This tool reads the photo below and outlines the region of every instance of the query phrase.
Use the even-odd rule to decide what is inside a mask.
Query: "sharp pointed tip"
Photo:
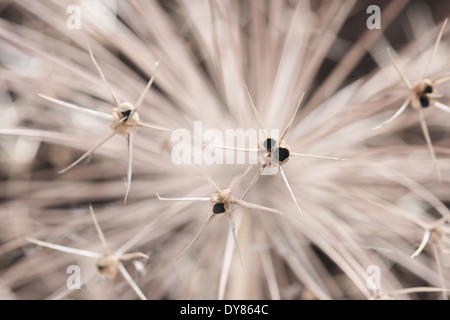
[[[129,194],[128,190],[127,192],[124,199],[124,204],[126,204],[128,199]]]
[[[128,194],[129,196],[128,190],[127,192],[124,199],[124,204],[126,204],[128,199]]]

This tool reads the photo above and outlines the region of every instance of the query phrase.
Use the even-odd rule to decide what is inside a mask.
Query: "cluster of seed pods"
[[[279,137],[268,136],[266,128],[263,123],[247,87],[245,87],[255,116],[261,128],[267,134],[254,149],[239,149],[243,151],[257,153],[258,157],[258,170],[240,198],[235,197],[233,193],[250,170],[251,166],[233,180],[227,188],[223,189],[219,187],[208,173],[199,165],[199,171],[215,191],[207,197],[190,197],[172,198],[162,197],[157,193],[157,199],[161,201],[194,201],[209,202],[211,214],[190,243],[185,248],[177,258],[185,253],[199,237],[215,216],[224,214],[228,217],[237,250],[242,263],[242,257],[238,243],[233,215],[238,206],[280,214],[284,214],[280,210],[245,201],[244,199],[265,170],[274,170],[280,173],[291,197],[299,213],[302,214],[301,206],[297,201],[293,191],[281,166],[287,163],[291,156],[319,158],[317,159],[341,161],[345,159],[293,152],[284,140],[300,107],[304,94],[302,94],[296,107],[287,124]],[[55,104],[90,114],[109,121],[112,132],[59,173],[64,173],[79,163],[117,134],[127,137],[128,143],[128,158],[127,185],[124,203],[126,203],[130,190],[132,174],[132,133],[137,126],[170,133],[172,129],[141,121],[139,116],[138,111],[154,81],[160,62],[156,62],[156,69],[141,95],[134,104],[120,101],[105,77],[90,48],[88,48],[91,59],[112,97],[114,104],[111,115],[101,112],[81,107],[41,94],[39,96]],[[431,80],[425,77],[429,66],[438,46],[447,23],[445,19],[428,61],[419,80],[412,84],[400,70],[388,47],[388,54],[395,68],[409,91],[409,95],[394,115],[384,122],[373,129],[378,129],[392,122],[410,105],[417,111],[420,117],[420,124],[431,155],[436,165],[436,171],[440,180],[441,176],[422,109],[433,106],[450,113],[450,108],[436,100],[442,97],[436,90],[436,86],[450,80],[449,76]],[[35,239],[27,238],[32,243],[73,254],[95,258],[97,271],[111,280],[120,272],[141,299],[146,299],[144,295],[123,266],[122,262],[140,258],[149,259],[146,255],[139,252],[133,253],[113,252],[109,249],[102,231],[96,219],[91,205],[90,210],[94,224],[105,250],[104,254],[66,247]],[[419,254],[429,239],[429,232],[418,249],[412,256]],[[222,146],[207,146],[214,148],[231,149],[238,150],[237,148]]]

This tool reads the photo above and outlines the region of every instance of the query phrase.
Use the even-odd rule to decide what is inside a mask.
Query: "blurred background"
[[[369,130],[390,117],[400,106],[409,93],[388,58],[386,48],[390,46],[401,69],[412,83],[420,76],[444,21],[450,14],[450,3],[443,1],[257,1],[130,1],[0,1],[0,299],[138,299],[135,293],[119,275],[113,282],[96,274],[92,259],[37,246],[26,241],[25,237],[101,253],[103,249],[87,207],[92,204],[110,249],[125,252],[143,252],[151,258],[124,263],[127,270],[148,299],[364,299],[384,297],[408,299],[448,299],[441,290],[449,287],[448,231],[449,115],[435,108],[426,111],[427,123],[444,180],[438,183],[417,116],[411,108],[384,130]],[[155,193],[172,197],[208,197],[213,190],[194,166],[175,166],[169,159],[173,145],[170,134],[139,128],[133,136],[133,177],[128,202],[124,205],[128,153],[127,140],[117,135],[66,174],[57,174],[111,132],[108,121],[40,99],[38,93],[109,114],[114,101],[88,55],[87,42],[119,100],[135,102],[155,70],[155,61],[162,60],[155,81],[139,111],[141,120],[166,127],[192,129],[194,120],[203,120],[204,128],[250,128],[258,125],[241,84],[245,82],[267,127],[285,127],[303,90],[306,94],[287,139],[292,151],[353,159],[350,163],[291,158],[285,171],[304,214],[299,218],[282,178],[261,177],[247,201],[284,210],[284,218],[239,209],[235,214],[238,237],[244,263],[241,267],[226,217],[216,218],[183,257],[174,261],[210,215],[206,203],[157,201]],[[448,75],[450,26],[446,28],[428,73],[433,79]],[[206,167],[218,185],[226,187],[246,166],[219,165]],[[81,266],[83,289],[70,291],[66,285],[68,265]],[[381,30],[367,30],[368,8],[372,4],[381,9]],[[367,268],[373,264],[381,269],[381,289],[373,290],[367,284]],[[426,230],[432,230],[430,241],[418,257],[411,259]],[[66,11],[72,5],[80,10],[80,26],[71,20],[77,14]],[[443,104],[448,104],[448,85],[439,86]],[[238,191],[242,192],[256,170],[251,171]],[[412,292],[387,293],[409,288],[420,288]]]

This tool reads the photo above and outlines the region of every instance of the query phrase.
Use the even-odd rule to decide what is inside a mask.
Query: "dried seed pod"
[[[448,19],[445,19],[434,46],[428,61],[424,68],[421,77],[413,84],[410,82],[399,68],[392,55],[389,48],[387,49],[391,62],[405,85],[409,91],[409,95],[400,108],[396,112],[396,113],[387,120],[372,129],[376,130],[390,123],[401,115],[409,104],[419,113],[419,121],[430,153],[435,164],[436,171],[439,181],[442,179],[440,170],[437,161],[434,149],[431,140],[424,114],[422,109],[427,108],[431,106],[435,106],[447,112],[450,112],[450,108],[436,100],[442,96],[437,93],[435,87],[439,84],[444,83],[450,80],[450,77],[445,77],[434,80],[434,81],[423,77],[427,74],[428,68],[436,52],[442,37],[443,32],[446,26]]]
[[[68,253],[97,259],[96,260],[95,265],[97,272],[101,275],[106,277],[110,280],[114,280],[116,277],[119,270],[127,282],[141,299],[146,300],[145,296],[131,277],[122,264],[122,261],[126,261],[138,258],[150,259],[147,255],[139,252],[133,253],[123,253],[125,254],[114,253],[110,250],[107,244],[103,233],[99,225],[91,205],[90,205],[89,209],[97,232],[105,250],[104,254],[63,246],[31,238],[26,238],[27,241],[41,246]]]
[[[233,191],[239,186],[244,176],[248,173],[252,166],[249,166],[243,174],[238,177],[234,183],[232,182],[228,188],[224,189],[220,189],[210,176],[200,167],[199,168],[206,179],[217,192],[211,194],[210,197],[200,198],[164,198],[157,194],[156,193],[158,200],[171,201],[209,201],[212,213],[205,223],[202,226],[200,230],[193,239],[178,256],[177,258],[181,257],[192,245],[209,224],[216,215],[225,214],[227,215],[230,221],[231,231],[232,231],[237,249],[242,263],[242,259],[235,231],[235,225],[232,213],[237,206],[242,206],[250,209],[254,209],[266,211],[279,214],[282,214],[281,211],[252,203],[241,200],[237,200],[233,195]],[[231,208],[232,204],[236,207]]]
[[[96,262],[96,268],[99,273],[104,276],[111,280],[115,279],[119,270],[119,258],[113,254],[106,254],[99,258]]]

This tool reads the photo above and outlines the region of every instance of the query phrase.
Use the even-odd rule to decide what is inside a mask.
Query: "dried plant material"
[[[450,217],[450,212],[447,215],[430,224],[423,224],[424,234],[421,242],[419,246],[415,252],[411,255],[411,259],[417,257],[424,249],[427,244],[430,240],[433,235],[437,241],[440,242],[444,241],[444,237],[448,237],[448,233],[445,231],[444,227]]]
[[[194,198],[190,197],[184,198],[164,198],[157,194],[156,193],[158,199],[164,201],[209,201],[211,209],[213,213],[206,221],[190,243],[185,248],[177,257],[177,259],[183,255],[188,250],[214,218],[217,215],[226,214],[230,223],[230,228],[234,238],[237,251],[238,251],[241,262],[242,264],[242,256],[240,251],[236,233],[235,232],[235,224],[231,206],[233,205],[245,207],[251,209],[266,211],[278,214],[282,214],[281,211],[242,200],[235,199],[233,193],[240,184],[245,175],[248,173],[252,166],[249,166],[242,175],[241,175],[225,189],[219,188],[212,178],[199,166],[200,170],[208,182],[214,188],[216,192],[211,194],[209,198]]]
[[[406,294],[417,293],[435,292],[440,293],[440,292],[444,293],[450,291],[449,289],[440,288],[432,287],[412,287],[414,288],[409,288],[394,290],[387,292],[380,293],[379,291],[371,300],[391,300],[395,298],[395,296]]]
[[[128,283],[142,300],[147,300],[145,296],[131,277],[121,262],[123,262],[141,258],[145,259],[149,259],[149,257],[141,252],[129,253],[118,255],[112,252],[108,246],[103,233],[99,225],[91,205],[89,208],[98,235],[105,250],[105,253],[98,253],[74,248],[58,245],[51,243],[27,237],[26,240],[37,245],[64,252],[71,254],[95,258],[96,260],[95,264],[97,272],[101,275],[106,277],[111,281],[115,279],[119,271]]]
[[[117,134],[128,137],[128,165],[126,185],[127,185],[124,203],[126,203],[131,186],[132,166],[132,133],[136,127],[144,127],[167,132],[171,132],[172,130],[151,124],[141,122],[137,111],[143,102],[146,95],[153,83],[160,63],[160,60],[156,64],[156,70],[142,93],[134,105],[129,102],[120,102],[112,88],[103,73],[94,56],[90,47],[88,46],[90,56],[105,85],[110,92],[116,106],[112,111],[112,116],[101,112],[84,108],[40,94],[38,95],[47,100],[62,106],[66,107],[112,121],[109,127],[114,131],[86,152],[74,162],[64,169],[59,171],[59,173],[64,173],[79,163],[108,141]]]
[[[258,177],[266,171],[271,171],[275,170],[280,173],[291,197],[292,198],[299,213],[302,214],[302,212],[293,191],[283,170],[282,165],[286,164],[290,158],[291,155],[303,157],[308,157],[340,161],[346,159],[299,153],[292,153],[284,138],[288,132],[300,107],[304,94],[303,92],[294,111],[280,137],[271,137],[267,136],[267,130],[255,105],[247,86],[245,86],[246,91],[250,101],[252,109],[259,124],[265,135],[264,140],[260,142],[257,149],[252,149],[216,146],[209,145],[209,147],[228,149],[239,151],[254,152],[258,152],[258,160],[260,165],[258,170],[252,181],[240,199],[243,199],[256,182]]]
[[[436,100],[437,99],[443,96],[436,91],[436,86],[450,80],[450,78],[448,77],[439,78],[434,81],[426,78],[424,78],[428,71],[431,62],[436,52],[448,20],[446,19],[443,24],[436,41],[430,56],[419,79],[413,84],[409,81],[399,68],[392,55],[388,47],[387,50],[392,63],[394,67],[400,76],[403,82],[410,92],[409,96],[393,116],[381,124],[373,128],[375,130],[387,125],[400,116],[409,104],[418,112],[420,119],[420,124],[430,153],[435,164],[437,174],[440,180],[443,179],[439,168],[427,125],[422,108],[427,108],[431,106],[435,106],[447,112],[450,112],[450,108]]]
[[[77,5],[64,0],[44,1],[15,0],[0,4],[0,103],[3,112],[0,121],[0,290],[12,299],[138,299],[134,288],[123,281],[105,281],[110,291],[83,277],[82,290],[70,290],[66,284],[67,275],[57,273],[73,263],[74,255],[31,248],[25,237],[50,241],[57,245],[70,243],[71,248],[94,249],[95,257],[81,257],[80,262],[94,263],[104,254],[96,233],[86,227],[92,218],[84,214],[85,204],[101,205],[108,214],[100,222],[115,256],[100,266],[116,265],[117,258],[140,248],[152,248],[150,259],[140,259],[132,276],[148,300],[273,299],[290,300],[313,299],[361,300],[377,296],[368,283],[368,266],[378,267],[382,294],[402,289],[401,299],[448,299],[448,291],[436,290],[450,288],[449,220],[432,229],[432,225],[448,213],[449,136],[448,118],[440,110],[423,110],[443,178],[439,185],[432,156],[427,156],[420,120],[415,109],[393,121],[383,130],[369,130],[395,113],[409,95],[385,51],[389,46],[395,61],[406,75],[421,74],[450,7],[448,3],[398,0],[381,7],[379,30],[367,29],[367,5],[356,0],[334,1],[241,1],[237,0],[193,1],[83,1]],[[206,151],[202,143],[244,150],[251,163],[208,165],[208,173],[221,188],[252,164],[252,168],[232,194],[233,198],[267,206],[286,213],[282,216],[260,212],[235,212],[245,209],[234,203],[229,206],[233,220],[226,214],[210,223],[182,259],[175,260],[213,213],[210,194],[221,194],[197,173],[197,167],[171,162],[176,137],[136,127],[130,106],[122,111],[116,102],[140,96],[154,74],[157,56],[164,57],[148,96],[138,109],[139,120],[183,130],[192,149]],[[76,174],[54,175],[115,130],[132,133],[132,153],[121,160],[133,160],[133,201],[123,205],[124,187],[116,156],[128,153],[123,139],[112,138],[93,153],[110,160],[77,167]],[[448,98],[450,28],[446,27],[426,77],[441,83],[432,89]],[[263,127],[280,129],[279,135],[269,131],[244,145],[240,141],[204,139],[210,129],[224,136],[229,130],[258,130]],[[260,161],[276,146],[285,150],[264,160],[280,163],[293,195],[276,165],[273,177],[262,177]],[[81,11],[80,29],[67,28],[67,6],[78,5]],[[153,195],[157,192],[164,196],[188,197],[207,196],[201,204],[190,201],[160,201]],[[113,92],[105,85],[87,52],[87,41]],[[448,99],[428,96],[436,107],[447,111]],[[257,106],[258,117],[250,106],[246,83]],[[418,294],[407,290],[418,285],[425,288],[436,288]],[[345,158],[349,161],[322,161],[320,155]],[[305,92],[299,111],[291,121],[301,93]],[[304,215],[296,214],[294,195]],[[107,274],[121,273],[119,268],[104,269]],[[279,138],[290,122],[283,145]],[[203,124],[203,132],[195,132],[198,121]],[[239,262],[236,237],[244,264]],[[393,47],[406,54],[394,56]],[[49,101],[41,100],[38,93],[44,93]]]

